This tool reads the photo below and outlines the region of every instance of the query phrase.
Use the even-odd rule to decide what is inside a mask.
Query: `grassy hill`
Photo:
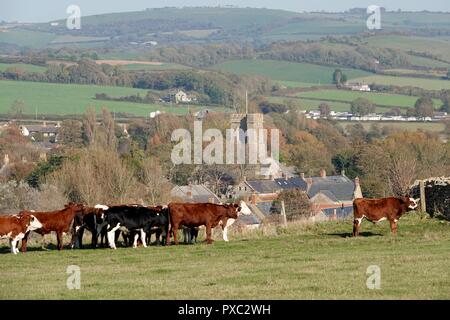
[[[336,68],[327,66],[323,66],[305,63],[299,63],[271,60],[233,60],[216,65],[212,68],[232,73],[239,74],[249,74],[266,76],[274,80],[286,81],[293,82],[290,86],[294,86],[295,82],[317,84],[332,84],[332,74]],[[371,73],[355,69],[339,68],[347,75],[349,79],[358,78],[371,75]]]
[[[106,107],[112,111],[127,113],[140,116],[148,116],[149,113],[156,110],[181,114],[186,113],[189,109],[185,106],[169,106],[158,104],[144,104],[113,101],[102,101],[94,99],[96,93],[104,93],[110,96],[115,97],[127,96],[137,94],[146,95],[147,90],[121,87],[115,87],[88,85],[64,84],[45,83],[14,81],[0,81],[0,114],[6,114],[15,100],[23,100],[27,106],[26,114],[35,114],[36,108],[39,114],[70,115],[83,114],[88,107],[92,106],[99,110],[103,107]],[[191,111],[201,108],[199,105],[195,107],[191,107]]]
[[[390,236],[388,222],[382,222],[376,225],[363,221],[360,238],[351,238],[352,221],[318,223],[314,225],[296,224],[284,229],[268,226],[259,231],[243,234],[229,233],[230,243],[218,240],[212,245],[201,244],[164,247],[104,249],[62,250],[42,251],[37,244],[32,245],[28,254],[11,255],[4,240],[0,249],[3,279],[0,283],[0,290],[2,299],[187,299],[315,299],[450,299],[450,251],[447,246],[450,241],[449,223],[433,219],[423,219],[418,215],[411,214],[401,219],[397,236]],[[69,265],[79,265],[81,273],[81,290],[67,290],[66,283],[68,276],[65,271]],[[380,266],[381,273],[381,290],[369,290],[366,285],[367,268],[372,265]],[[216,240],[221,233],[215,232]]]

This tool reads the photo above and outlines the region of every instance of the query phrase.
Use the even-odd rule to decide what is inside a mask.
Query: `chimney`
[[[343,168],[341,171],[341,175],[344,176],[345,176],[345,171]]]
[[[192,183],[190,182],[189,181],[188,187],[187,196],[189,199],[193,199],[192,187]]]
[[[243,176],[243,180],[244,182],[247,181],[247,177],[245,176]]]
[[[46,121],[44,121],[43,124],[44,127],[48,126],[47,125]]]
[[[9,159],[9,155],[7,154],[5,154],[4,157],[4,165],[8,165],[10,161]]]
[[[321,178],[325,178],[326,176],[326,171],[323,169],[321,169],[320,172],[320,176]]]
[[[302,180],[305,180],[305,175],[302,171],[302,173],[300,173],[300,176]]]
[[[256,194],[252,194],[251,198],[251,202],[253,205],[257,205],[256,204],[257,197]]]

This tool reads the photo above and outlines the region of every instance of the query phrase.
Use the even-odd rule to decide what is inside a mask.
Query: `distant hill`
[[[112,13],[82,17],[82,30],[66,30],[65,20],[54,21],[58,25],[51,26],[50,22],[23,26],[26,30],[43,32],[47,34],[98,37],[108,37],[113,40],[126,40],[130,42],[143,42],[153,40],[160,42],[197,42],[203,40],[257,40],[265,42],[280,40],[295,40],[314,39],[329,35],[353,35],[369,31],[366,26],[367,14],[362,12],[327,13],[323,12],[305,13],[300,13],[281,10],[254,8],[202,7],[190,7],[178,8],[166,7],[130,12]],[[418,35],[450,36],[450,13],[414,12],[383,12],[381,18],[382,32],[412,32]]]

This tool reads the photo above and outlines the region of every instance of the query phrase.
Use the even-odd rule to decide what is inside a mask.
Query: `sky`
[[[450,12],[450,0],[430,0],[426,1],[420,0],[352,0],[260,0],[125,0],[14,0],[0,0],[0,21],[43,22],[59,19],[67,17],[66,8],[72,4],[78,5],[81,9],[82,15],[89,15],[105,13],[142,10],[146,8],[155,8],[169,6],[181,7],[186,6],[204,6],[233,5],[241,7],[248,7],[277,9],[281,9],[300,12],[305,11],[318,11],[322,10],[334,12],[341,11],[356,7],[367,7],[370,5],[377,5],[385,7],[389,10],[394,10],[401,9],[407,11],[419,11],[423,10],[436,11],[443,11]]]

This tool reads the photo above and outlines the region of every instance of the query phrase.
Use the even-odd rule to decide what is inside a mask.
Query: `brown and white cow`
[[[44,212],[31,212],[41,223],[42,227],[33,231],[43,236],[52,232],[52,231],[56,233],[57,237],[57,246],[58,250],[63,250],[63,238],[64,234],[68,233],[73,231],[72,227],[75,216],[83,212],[83,205],[81,204],[70,203],[63,209],[58,211]],[[22,252],[26,252],[27,246],[27,242],[30,232],[27,232],[25,236],[22,240]],[[27,212],[21,212],[24,213],[29,213]]]
[[[208,244],[212,244],[211,233],[211,229],[222,223],[223,228],[226,228],[229,219],[237,219],[242,207],[238,204],[226,204],[226,205],[206,203],[171,203],[168,205],[171,228],[172,233],[173,232],[175,245],[178,245],[177,232],[181,225],[190,228],[198,227],[204,225],[206,228],[206,239]],[[169,235],[167,238],[167,245],[170,241]]]
[[[0,239],[9,239],[11,248],[11,253],[16,254],[20,251],[17,247],[20,240],[24,238],[25,234],[30,231],[35,230],[42,227],[42,225],[38,219],[34,215],[27,213],[23,213],[16,215],[0,216]]]
[[[416,209],[419,201],[409,197],[387,197],[389,198],[373,199],[358,198],[354,200],[353,205],[354,214],[353,231],[353,236],[359,236],[359,230],[362,220],[365,219],[374,223],[386,220],[390,221],[391,232],[396,234],[397,230],[397,223],[401,216],[405,214],[407,211]]]

